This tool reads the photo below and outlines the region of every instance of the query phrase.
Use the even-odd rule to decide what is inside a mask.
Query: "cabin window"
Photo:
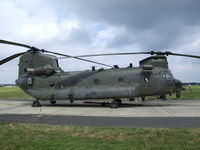
[[[163,78],[168,79],[170,79],[170,75],[166,72],[163,74]]]
[[[27,85],[32,85],[33,83],[33,78],[28,78],[27,83],[29,84]]]
[[[146,83],[149,82],[149,77],[144,77],[144,80]]]
[[[53,81],[52,83],[51,81],[49,84],[50,87],[53,87],[54,85]]]

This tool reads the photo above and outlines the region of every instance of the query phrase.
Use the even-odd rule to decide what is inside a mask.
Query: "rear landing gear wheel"
[[[49,102],[53,105],[56,104],[56,101],[51,101]]]
[[[34,100],[32,106],[33,107],[41,107],[41,105],[39,101],[40,100]]]
[[[115,101],[112,101],[110,104],[110,108],[114,109],[119,107],[119,103]]]
[[[121,99],[114,99],[110,104],[110,108],[114,109],[120,107],[118,106],[122,103]]]

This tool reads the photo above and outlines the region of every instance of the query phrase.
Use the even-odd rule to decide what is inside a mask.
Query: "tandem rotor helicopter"
[[[34,107],[40,107],[40,100],[50,101],[53,106],[58,100],[70,100],[71,103],[75,100],[102,99],[114,99],[110,104],[110,108],[117,108],[122,102],[121,98],[128,98],[133,101],[135,97],[142,97],[142,101],[147,96],[160,96],[161,99],[165,99],[167,94],[175,93],[177,98],[181,97],[182,82],[174,78],[168,67],[168,62],[166,56],[170,55],[196,58],[200,58],[200,56],[191,55],[168,52],[157,52],[153,51],[147,52],[115,53],[87,55],[73,56],[68,55],[36,48],[28,45],[4,40],[0,40],[0,44],[8,44],[28,48],[29,50],[25,52],[15,54],[0,61],[0,65],[20,56],[19,63],[19,69],[18,78],[15,83],[26,93],[35,99],[32,105]],[[119,55],[135,55],[137,54],[148,54],[153,56],[144,59],[139,62],[139,67],[133,67],[131,63],[127,68],[120,68],[116,65],[112,66],[83,58],[86,57],[104,56]],[[93,66],[91,70],[79,71],[65,72],[58,66],[58,58],[54,55],[77,59],[110,67],[110,69],[100,69],[96,70]]]

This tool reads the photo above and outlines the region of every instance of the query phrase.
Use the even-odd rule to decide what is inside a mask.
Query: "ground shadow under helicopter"
[[[41,104],[41,106],[48,107],[110,107],[110,102],[82,102],[84,103],[79,103],[63,104]],[[123,104],[119,104],[119,108],[132,107],[154,107],[158,106],[161,107],[170,106],[174,106],[178,104],[151,104],[147,103],[149,104],[145,103],[121,103]]]

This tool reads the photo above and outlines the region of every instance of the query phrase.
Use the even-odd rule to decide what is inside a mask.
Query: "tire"
[[[134,101],[136,99],[134,98],[129,98],[129,101]]]
[[[110,104],[110,108],[115,109],[119,107],[119,103],[115,101],[112,101]]]
[[[33,107],[41,107],[39,100],[34,100],[32,106]]]
[[[56,101],[50,101],[51,104],[54,105],[56,104]]]
[[[176,93],[176,97],[177,99],[181,98],[181,93],[179,92]]]
[[[145,101],[145,97],[142,97],[142,101],[144,102]]]
[[[166,100],[166,95],[162,95],[161,94],[160,99],[165,100]]]

